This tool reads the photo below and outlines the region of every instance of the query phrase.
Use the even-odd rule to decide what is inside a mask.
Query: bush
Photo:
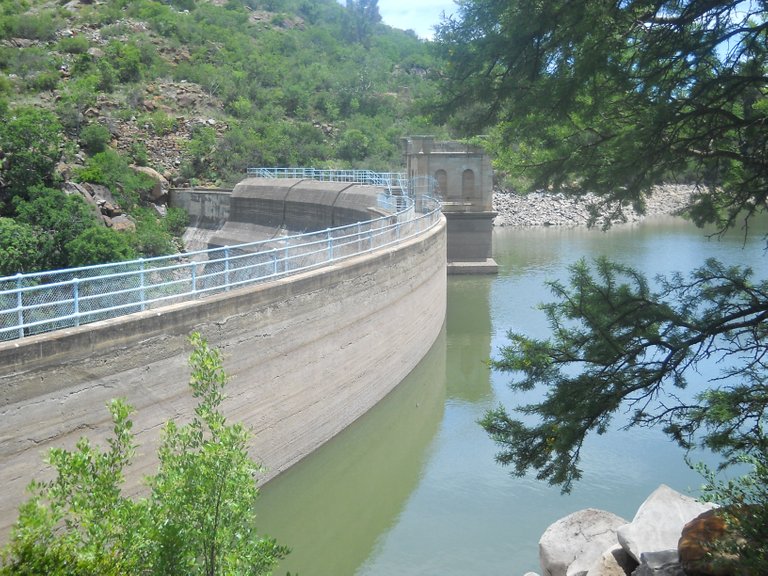
[[[130,152],[133,163],[139,166],[147,166],[148,162],[148,153],[146,145],[142,142],[138,141],[133,141],[130,146]]]
[[[160,574],[255,576],[268,574],[290,550],[259,534],[255,530],[255,504],[258,494],[255,477],[261,468],[249,457],[247,447],[251,435],[241,423],[228,424],[221,409],[226,378],[219,352],[211,349],[198,333],[189,337],[192,344],[190,388],[198,403],[190,423],[182,425],[167,421],[158,453],[159,467],[155,475],[146,479],[152,491],[150,498],[133,500],[123,495],[124,469],[131,463],[136,447],[130,416],[132,409],[124,400],[113,400],[109,405],[115,432],[104,450],[92,445],[87,438],[81,438],[73,451],[55,448],[48,455],[57,477],[52,481],[30,483],[31,499],[20,508],[20,515],[0,564],[0,575],[34,574],[94,576]]]
[[[40,230],[28,224],[15,222],[13,219],[0,217],[0,276],[7,276],[40,270],[40,258],[44,251],[44,236]]]
[[[128,235],[100,226],[94,226],[85,230],[68,243],[65,247],[70,267],[75,267],[131,260],[137,258],[137,254],[132,246]]]
[[[177,126],[175,117],[168,114],[162,111],[155,111],[148,116],[147,123],[153,133],[158,136],[164,136],[176,131]]]
[[[36,185],[44,184],[48,185],[54,183],[54,169],[60,157],[59,147],[61,140],[61,127],[55,116],[49,112],[30,107],[20,107],[10,112],[4,122],[0,122],[0,147],[6,157],[2,167],[2,177],[6,184],[0,196],[0,214],[7,213],[10,199],[15,196],[26,197],[28,189]]]
[[[740,456],[739,461],[750,469],[746,474],[735,479],[724,481],[704,465],[695,466],[707,481],[703,489],[705,500],[717,503],[721,508],[726,526],[734,534],[738,534],[741,538],[726,538],[716,542],[710,553],[725,564],[716,568],[727,569],[721,573],[744,574],[768,574],[768,448],[763,445],[761,449]]]
[[[152,209],[148,208],[137,208],[133,211],[133,215],[136,221],[136,231],[132,239],[136,251],[143,256],[148,257],[159,256],[176,252],[175,246],[172,236],[169,232],[163,225]]]
[[[70,54],[83,54],[87,52],[90,46],[90,43],[86,37],[81,35],[76,36],[61,38],[58,43],[58,49],[62,52]]]
[[[4,37],[8,38],[13,37],[18,37],[28,39],[46,41],[55,39],[56,33],[57,23],[52,12],[44,12],[37,14],[28,13],[24,14],[7,16],[1,26]]]
[[[16,197],[14,203],[17,222],[22,222],[35,227],[44,239],[44,249],[38,259],[39,269],[53,269],[69,267],[75,265],[70,261],[66,245],[88,229],[101,224],[92,208],[79,195],[68,195],[60,190],[37,186],[29,190],[27,200]]]
[[[189,223],[189,215],[184,209],[175,207],[169,207],[166,216],[163,220],[163,225],[169,233],[176,237],[181,237],[184,233]]]
[[[81,182],[88,182],[105,185],[109,188],[117,201],[123,209],[130,210],[138,203],[140,192],[152,190],[154,183],[152,178],[144,174],[138,173],[131,168],[127,160],[117,152],[109,148],[104,151],[96,154],[88,160],[85,167],[75,173],[75,178]]]
[[[84,127],[80,133],[80,142],[84,149],[90,154],[96,154],[105,150],[111,138],[111,134],[107,128],[99,124],[91,124]]]
[[[58,71],[44,71],[35,75],[27,81],[27,88],[32,91],[53,91],[57,86],[60,79],[60,75]]]

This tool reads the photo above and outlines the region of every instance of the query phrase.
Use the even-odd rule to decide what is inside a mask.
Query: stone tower
[[[497,215],[492,209],[493,175],[490,159],[480,148],[457,142],[437,141],[431,136],[412,136],[403,139],[408,178],[413,180],[434,179],[436,190],[442,202],[443,212],[447,220],[448,268],[449,273],[496,273],[498,268],[492,257],[492,236],[493,218]]]

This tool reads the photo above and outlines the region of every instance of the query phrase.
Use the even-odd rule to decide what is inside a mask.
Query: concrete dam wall
[[[225,412],[229,419],[243,421],[255,434],[250,453],[268,469],[260,481],[266,482],[315,450],[376,404],[413,369],[437,338],[445,318],[446,290],[446,226],[442,218],[437,226],[399,244],[268,283],[241,288],[202,299],[0,344],[0,531],[0,542],[5,542],[30,479],[51,475],[42,460],[50,447],[72,447],[83,434],[101,444],[112,429],[106,405],[111,398],[124,397],[136,409],[133,418],[139,449],[126,481],[132,494],[142,490],[142,478],[156,469],[155,449],[162,423],[169,419],[186,420],[195,405],[187,384],[189,379],[187,335],[196,330],[223,352],[225,370],[232,377],[226,387]],[[226,200],[235,231],[243,233],[250,223],[258,231],[264,211],[241,212],[239,202],[268,202],[312,227],[310,202],[305,210],[279,199],[265,199],[251,188],[241,196],[237,190]],[[323,183],[331,192],[318,195],[320,212],[327,215],[340,196],[339,184]],[[370,191],[350,190],[343,184],[360,213],[371,215]],[[230,231],[220,218],[212,229],[226,242]]]

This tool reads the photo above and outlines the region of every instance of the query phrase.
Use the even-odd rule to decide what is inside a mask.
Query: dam
[[[71,448],[83,434],[98,444],[107,437],[112,426],[106,406],[111,398],[123,397],[132,405],[138,452],[127,478],[127,489],[134,494],[142,491],[142,478],[156,468],[155,449],[162,424],[169,419],[184,421],[195,405],[188,387],[188,335],[195,330],[223,353],[225,369],[230,376],[223,410],[228,418],[242,422],[254,432],[251,455],[266,467],[261,483],[276,476],[332,438],[390,392],[419,362],[438,336],[445,320],[447,247],[446,222],[438,202],[389,194],[382,186],[349,182],[319,182],[301,178],[273,180],[249,178],[214,202],[192,192],[176,201],[189,202],[198,232],[220,219],[225,202],[227,218],[223,225],[212,225],[203,236],[212,248],[205,256],[193,252],[171,265],[160,287],[146,284],[147,278],[159,272],[144,261],[133,263],[121,292],[136,300],[108,306],[88,295],[86,277],[58,282],[73,291],[53,331],[44,331],[39,312],[23,318],[29,307],[12,306],[0,311],[0,464],[0,543],[6,540],[29,481],[51,475],[43,460],[50,447]],[[35,285],[14,288],[12,277],[0,294],[8,302],[41,288]],[[247,278],[246,270],[258,270],[259,279]],[[102,306],[98,311],[86,309],[86,302]],[[171,293],[178,285],[184,297]],[[240,240],[259,238],[242,246]],[[129,313],[111,314],[115,308]]]

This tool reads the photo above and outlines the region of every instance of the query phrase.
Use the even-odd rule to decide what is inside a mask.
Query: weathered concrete
[[[453,274],[479,273],[494,274],[498,272],[498,267],[492,256],[492,234],[493,220],[497,214],[492,209],[493,187],[493,172],[490,159],[481,148],[459,142],[437,141],[431,136],[411,136],[402,140],[409,179],[433,179],[436,195],[441,199],[443,211],[448,221],[448,273]]]
[[[226,370],[231,376],[225,410],[229,418],[245,422],[256,434],[251,453],[269,469],[261,481],[272,478],[320,446],[378,402],[419,362],[436,338],[444,321],[446,290],[446,226],[444,221],[425,235],[391,249],[382,250],[279,281],[77,328],[0,344],[0,496],[0,542],[5,540],[30,478],[46,474],[42,458],[51,446],[71,447],[82,434],[102,442],[111,428],[105,404],[113,397],[125,397],[136,409],[134,425],[140,447],[127,481],[131,491],[141,490],[141,478],[155,469],[154,450],[162,422],[170,418],[186,419],[194,405],[187,387],[188,333],[197,330],[224,353]]]

